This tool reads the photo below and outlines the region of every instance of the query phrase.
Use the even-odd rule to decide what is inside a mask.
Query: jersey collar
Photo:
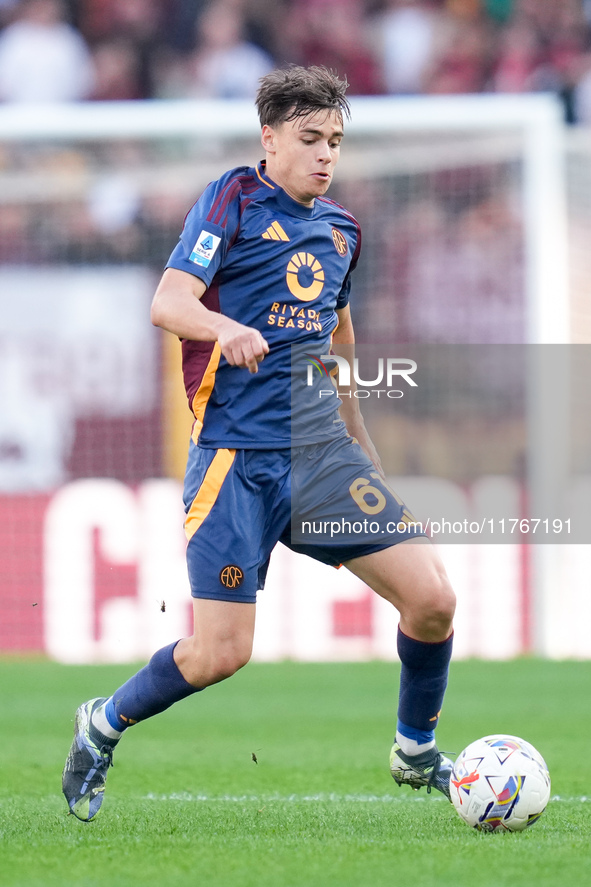
[[[316,199],[312,207],[307,207],[290,197],[285,190],[275,183],[266,173],[266,164],[265,160],[261,160],[255,168],[256,176],[260,183],[263,191],[267,192],[268,196],[272,194],[284,210],[295,216],[306,219],[312,218],[316,212]]]
[[[279,186],[278,186],[270,179],[266,173],[266,160],[261,160],[255,168],[257,178],[260,182],[268,188],[272,190],[279,190]]]

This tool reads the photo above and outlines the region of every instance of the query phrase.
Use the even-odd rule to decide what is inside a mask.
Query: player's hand
[[[269,345],[260,332],[253,328],[244,325],[225,317],[223,324],[218,331],[217,339],[223,355],[230,365],[241,367],[246,367],[252,373],[258,373],[258,365],[264,358],[269,351]]]

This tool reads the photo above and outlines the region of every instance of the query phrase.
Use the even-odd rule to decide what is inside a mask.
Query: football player
[[[254,167],[235,168],[208,186],[189,213],[152,302],[151,322],[181,338],[185,386],[194,421],[185,481],[187,558],[194,611],[194,633],[156,652],[149,663],[110,696],[91,699],[77,709],[74,739],[63,774],[63,790],[72,813],[85,822],[98,815],[114,747],[129,727],[230,676],[248,662],[252,648],[257,590],[263,587],[270,556],[277,541],[327,564],[345,566],[398,610],[401,678],[396,736],[389,764],[397,783],[439,789],[448,799],[451,762],[438,751],[434,736],[447,682],[455,599],[439,555],[414,524],[405,505],[386,485],[377,453],[366,431],[356,397],[326,396],[327,380],[299,370],[312,358],[325,369],[327,354],[350,352],[355,339],[349,304],[352,273],[360,256],[360,227],[349,212],[326,197],[337,164],[349,109],[345,82],[325,68],[292,66],[263,77],[257,96],[264,159]],[[370,514],[396,532],[307,539],[292,532],[305,519],[341,517],[347,526]]]

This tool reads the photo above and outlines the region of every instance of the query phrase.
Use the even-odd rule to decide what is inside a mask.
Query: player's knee
[[[415,598],[412,605],[403,614],[403,620],[412,637],[429,642],[436,642],[441,641],[448,637],[452,629],[456,601],[454,592],[445,574],[437,574],[421,591]]]
[[[241,637],[226,639],[222,642],[215,644],[210,652],[210,666],[214,683],[229,678],[249,662],[252,652],[252,637]]]
[[[445,575],[439,575],[430,589],[420,615],[420,620],[423,624],[425,631],[435,636],[448,636],[452,627],[456,604],[456,598],[450,583]]]
[[[246,665],[250,660],[252,649],[252,645],[237,645],[234,647],[221,651],[212,663],[212,670],[214,677],[213,683],[229,678]]]
[[[456,606],[456,598],[450,583],[445,577],[437,590],[433,604],[433,612],[434,618],[438,624],[445,628],[453,622]]]
[[[195,647],[184,664],[183,674],[188,681],[198,687],[206,687],[224,680],[230,677],[247,664],[250,659],[252,648],[252,640],[227,640],[220,643],[211,642],[205,646]]]

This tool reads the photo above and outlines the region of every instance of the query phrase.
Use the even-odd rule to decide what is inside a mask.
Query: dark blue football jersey
[[[316,198],[311,208],[298,203],[266,176],[264,161],[254,168],[240,167],[230,171],[208,186],[186,217],[180,240],[166,265],[200,277],[208,287],[202,301],[205,306],[260,331],[270,346],[257,374],[227,364],[217,343],[182,341],[184,379],[189,403],[196,418],[193,439],[206,448],[272,449],[323,441],[347,433],[336,409],[339,402],[336,396],[320,395],[319,388],[332,387],[329,380],[322,376],[314,359],[329,353],[332,335],[338,323],[335,310],[349,303],[350,277],[359,256],[361,241],[360,226],[349,212],[328,198]]]

